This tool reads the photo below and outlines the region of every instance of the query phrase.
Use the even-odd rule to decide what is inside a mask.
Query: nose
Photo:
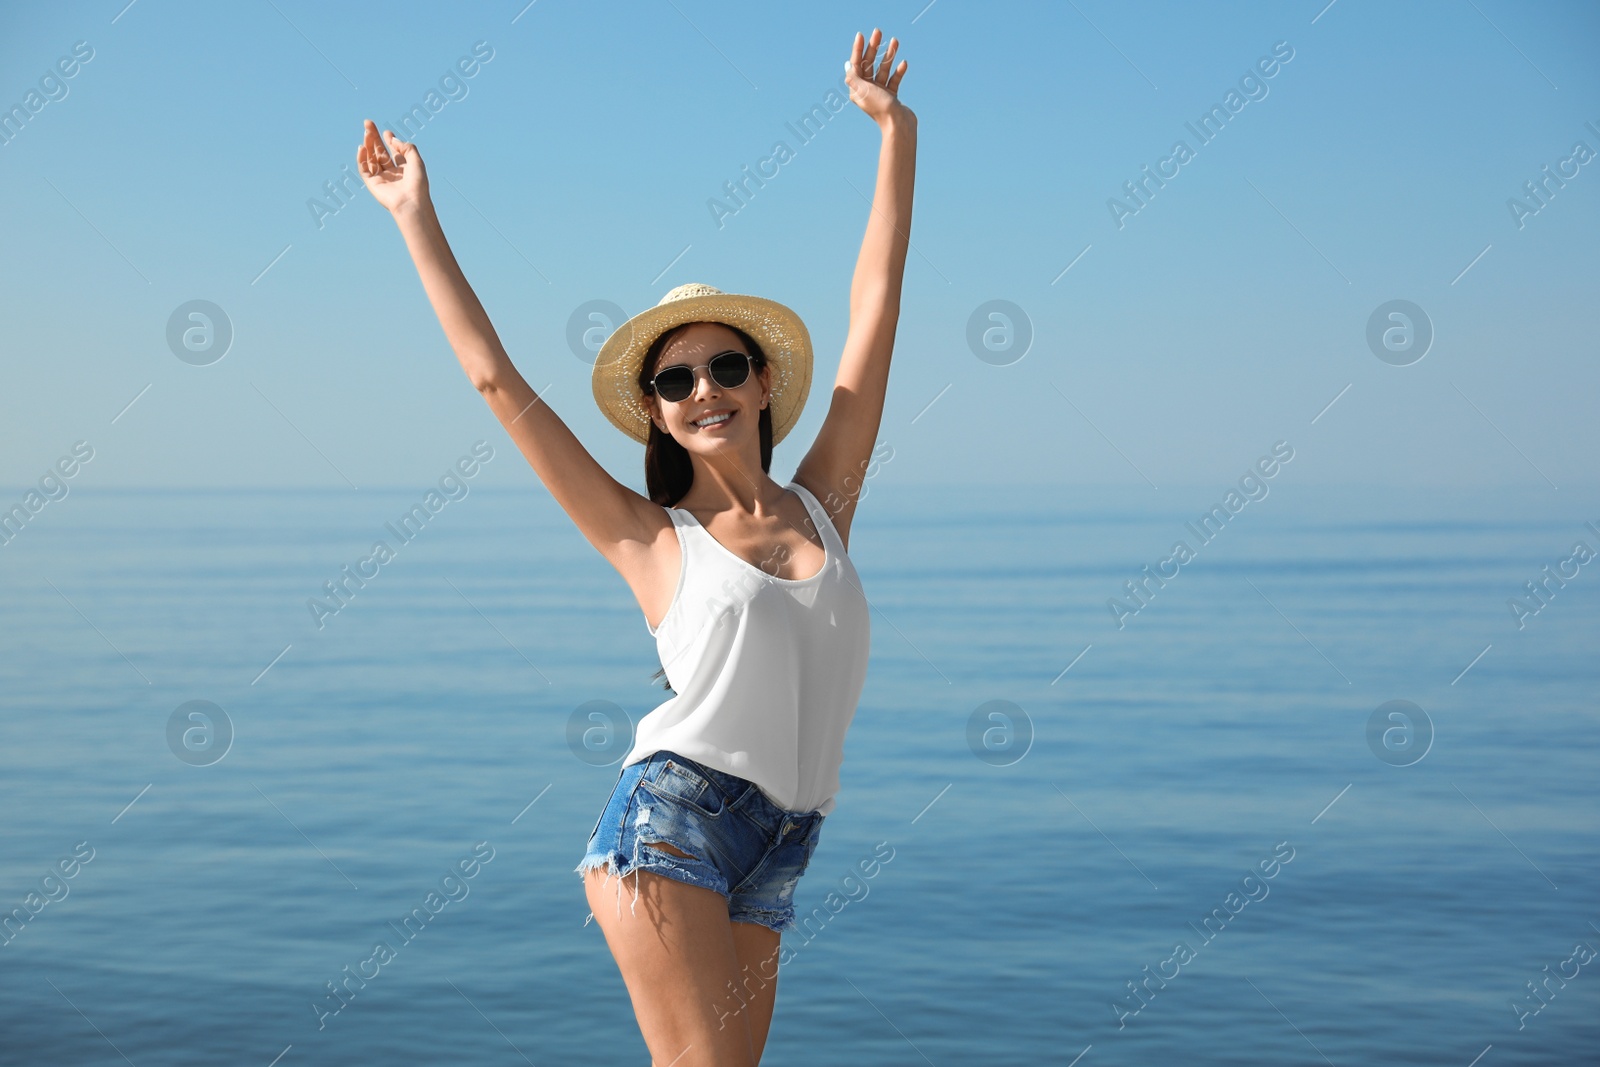
[[[703,366],[691,370],[695,377],[695,385],[694,394],[697,398],[706,399],[719,395],[719,388],[712,377],[708,366]]]

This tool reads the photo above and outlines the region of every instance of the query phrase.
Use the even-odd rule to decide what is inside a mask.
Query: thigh
[[[750,1024],[734,1003],[730,1010],[728,991],[737,980],[740,964],[725,899],[721,894],[643,869],[634,869],[624,878],[608,878],[602,869],[585,872],[586,894],[627,988],[644,1039],[655,1064],[679,1067],[754,1066]],[[637,892],[637,906],[621,906],[620,896]],[[624,889],[623,881],[637,883]]]
[[[739,961],[739,977],[734,994],[741,1002],[740,1009],[749,1027],[754,1058],[759,1062],[767,1039],[774,1010],[778,979],[781,934],[759,924],[736,921],[731,923],[735,948]]]
[[[784,813],[777,830],[778,838],[756,868],[731,892],[729,908],[736,950],[740,961],[740,978],[735,990],[749,1026],[754,1053],[758,1061],[764,1050],[774,1012],[780,967],[781,931],[794,924],[793,892],[819,842],[821,816],[801,816],[798,826],[789,820],[796,813]]]

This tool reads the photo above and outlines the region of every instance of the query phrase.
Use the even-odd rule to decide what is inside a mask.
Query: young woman
[[[663,672],[677,695],[645,716],[578,868],[591,907],[621,972],[654,1063],[678,1067],[756,1065],[765,1045],[775,998],[780,933],[794,922],[793,893],[835,800],[844,737],[865,681],[870,611],[845,547],[884,405],[911,220],[917,119],[896,95],[907,64],[894,67],[895,39],[874,67],[882,35],[875,29],[868,41],[856,34],[845,70],[850,100],[879,125],[882,137],[874,199],[852,284],[849,329],[829,410],[817,438],[786,487],[769,477],[771,450],[797,422],[812,379],[810,337],[797,315],[777,302],[684,285],[612,333],[594,362],[593,393],[610,422],[646,446],[647,499],[611,478],[517,371],[449,249],[429,197],[426,174],[417,148],[368,122],[357,159],[364,183],[397,222],[443,330],[461,365],[557,502],[631,587],[661,653]],[[628,875],[635,883],[628,908],[621,907]]]

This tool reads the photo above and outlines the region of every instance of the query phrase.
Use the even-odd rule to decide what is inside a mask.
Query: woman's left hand
[[[881,125],[895,113],[910,115],[910,110],[898,99],[897,90],[909,64],[903,59],[895,70],[893,63],[899,41],[892,37],[876,70],[873,65],[882,38],[880,30],[875,27],[869,41],[859,32],[855,36],[850,59],[846,63],[846,80],[851,100],[863,111]]]

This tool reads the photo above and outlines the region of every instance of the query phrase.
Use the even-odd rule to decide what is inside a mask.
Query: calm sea
[[[896,486],[884,476],[863,501],[851,548],[873,607],[871,672],[847,745],[842,791],[796,899],[809,931],[789,935],[767,1065],[1546,1064],[1600,1061],[1600,963],[1577,946],[1599,948],[1600,562],[1587,563],[1518,622],[1506,602],[1583,542],[1600,551],[1600,499],[1579,490],[1311,490],[1281,480],[1202,543],[1189,528],[1225,488],[1127,490]],[[0,549],[4,613],[0,695],[0,912],[21,909],[0,949],[0,1062],[7,1064],[645,1064],[626,991],[573,872],[639,718],[667,695],[649,684],[656,653],[628,589],[535,483],[523,492],[472,488],[404,542],[388,530],[426,491],[114,492],[75,487]],[[321,627],[306,604],[381,539],[394,553]],[[1195,552],[1140,607],[1123,588],[1182,540]],[[332,1015],[328,984],[362,968],[374,975]],[[431,901],[439,910],[408,942],[389,924]]]

